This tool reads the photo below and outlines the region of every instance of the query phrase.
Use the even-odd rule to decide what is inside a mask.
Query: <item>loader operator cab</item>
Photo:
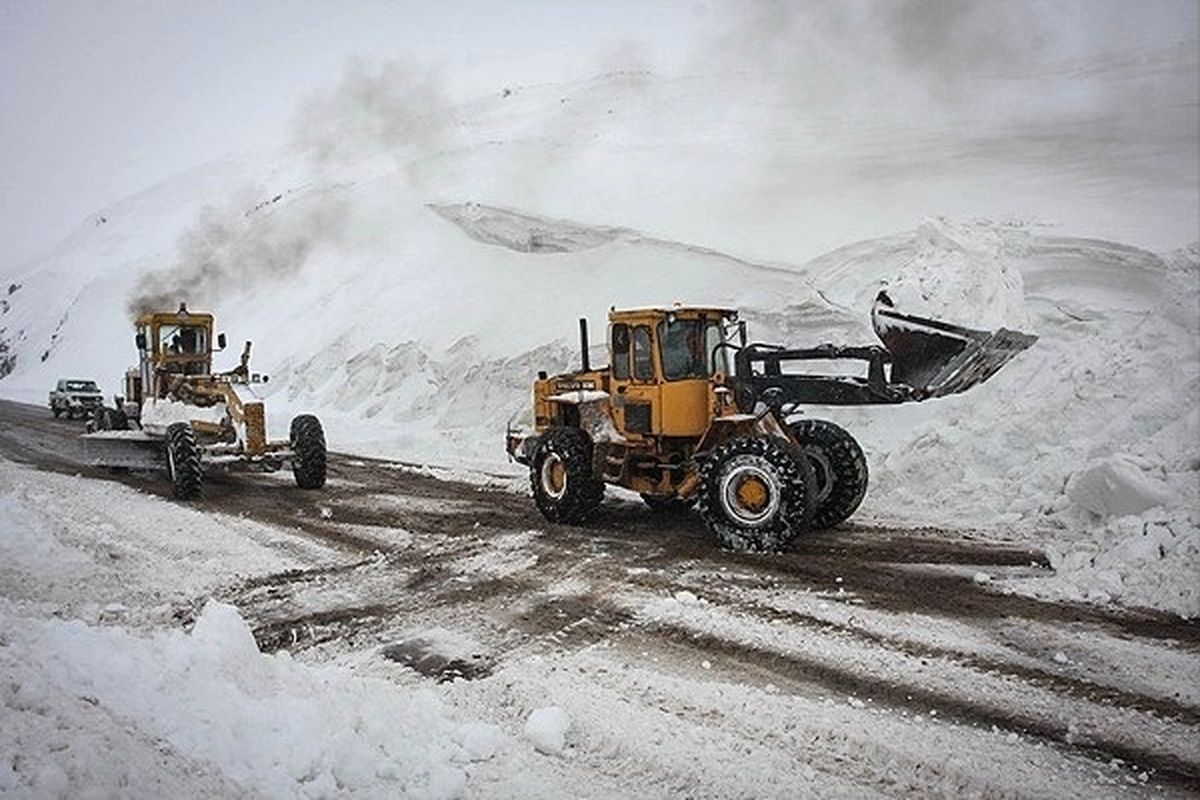
[[[614,399],[613,408],[618,430],[630,437],[658,436],[695,438],[703,434],[709,424],[714,392],[729,373],[729,349],[723,346],[736,332],[736,312],[727,308],[668,308],[610,311],[610,376]]]

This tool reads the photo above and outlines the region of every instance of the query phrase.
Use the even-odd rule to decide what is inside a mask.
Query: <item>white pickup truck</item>
[[[77,415],[83,418],[87,417],[103,405],[103,396],[95,382],[91,380],[71,379],[60,379],[49,395],[49,407],[55,417],[65,414],[69,420]]]

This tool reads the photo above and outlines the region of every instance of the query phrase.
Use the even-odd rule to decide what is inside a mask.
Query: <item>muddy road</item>
[[[216,594],[241,609],[263,650],[288,649],[296,658],[345,662],[375,673],[409,668],[430,683],[463,680],[482,683],[508,666],[585,653],[636,669],[887,712],[889,719],[930,719],[978,735],[1011,736],[1090,766],[1096,780],[1129,790],[1196,791],[1200,781],[1200,625],[1160,613],[1045,601],[1014,593],[1006,584],[1049,574],[1041,551],[988,541],[973,532],[856,526],[804,536],[789,552],[775,556],[720,552],[694,516],[657,514],[630,499],[610,498],[590,524],[570,528],[547,523],[521,494],[485,485],[439,480],[403,464],[331,453],[328,486],[317,493],[296,489],[289,475],[210,475],[197,509],[254,519],[278,528],[281,536],[320,541],[336,555],[299,570],[229,580]],[[0,456],[34,468],[123,484],[166,499],[169,488],[160,474],[114,474],[84,464],[79,422],[56,420],[43,408],[0,402]],[[653,706],[702,731],[753,722],[695,716],[696,701],[660,692]],[[885,785],[888,766],[865,757],[853,785]],[[634,691],[606,672],[583,692]],[[184,626],[206,598],[196,598],[194,607],[177,609]],[[771,734],[763,737],[756,747],[778,747]],[[843,760],[830,754],[830,768],[844,769]]]

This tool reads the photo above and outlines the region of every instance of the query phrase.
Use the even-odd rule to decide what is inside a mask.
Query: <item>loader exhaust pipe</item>
[[[579,323],[581,354],[582,372],[590,372],[589,345],[588,330],[586,318],[580,318]]]

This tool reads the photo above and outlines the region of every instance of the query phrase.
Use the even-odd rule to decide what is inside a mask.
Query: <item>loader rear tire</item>
[[[54,417],[56,419],[60,417],[62,413],[62,409],[56,405],[51,405],[51,410]]]
[[[535,448],[530,471],[532,492],[538,509],[548,521],[562,523],[574,523],[580,521],[593,512],[603,499],[605,488],[603,481],[595,479],[592,472],[592,443],[580,429],[567,427],[552,427],[541,436]]]
[[[203,481],[203,471],[199,450],[191,424],[184,422],[170,424],[166,432],[166,449],[168,476],[171,482],[173,497],[180,500],[192,500],[199,497]]]
[[[699,510],[706,526],[724,548],[741,552],[773,552],[783,550],[810,522],[816,489],[813,471],[807,459],[788,443],[773,437],[756,436],[733,439],[716,447],[703,462],[700,472]]]
[[[828,420],[805,419],[788,426],[813,467],[817,485],[816,506],[812,521],[813,528],[830,528],[852,516],[864,499],[868,483],[868,469],[865,456],[859,444],[846,430]]]
[[[290,441],[293,452],[292,465],[294,479],[299,487],[305,489],[318,489],[325,485],[327,474],[327,447],[322,425],[317,417],[312,415],[301,415],[293,418],[290,429]]]

